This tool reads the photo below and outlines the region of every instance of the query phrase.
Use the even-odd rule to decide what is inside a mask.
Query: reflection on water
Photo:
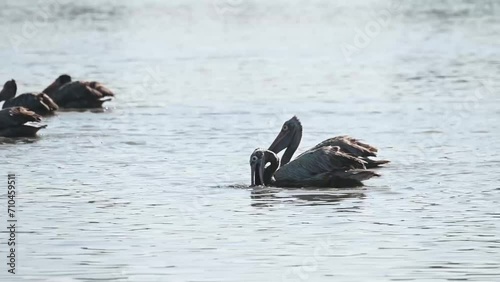
[[[254,187],[251,192],[252,206],[259,207],[268,207],[279,206],[284,204],[307,205],[335,205],[342,200],[351,199],[359,199],[361,200],[365,198],[364,189],[355,190],[349,189],[288,189],[269,187]]]
[[[15,278],[20,281],[416,281],[499,281],[499,202],[499,138],[500,12],[499,1],[396,1],[373,0],[331,1],[177,1],[57,0],[42,8],[27,0],[7,1],[0,10],[0,59],[0,80],[16,79],[23,92],[42,90],[61,73],[69,73],[76,79],[100,80],[118,95],[103,111],[63,111],[45,120],[48,125],[36,139],[0,140],[0,171],[17,173],[19,198],[19,272]],[[250,187],[248,158],[256,147],[268,147],[283,123],[296,114],[304,126],[304,137],[297,154],[329,137],[348,134],[380,147],[380,157],[393,162],[379,171],[383,177],[369,180],[361,189],[283,189]],[[2,269],[0,281],[14,281]],[[5,256],[1,254],[0,265],[6,266]],[[0,198],[5,199],[5,190],[0,188]],[[47,17],[38,14],[48,8]]]
[[[14,138],[10,138],[0,137],[0,144],[24,144],[22,143],[28,144],[36,142],[41,137],[30,137]]]

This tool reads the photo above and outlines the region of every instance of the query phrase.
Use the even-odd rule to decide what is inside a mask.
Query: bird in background
[[[94,81],[73,81],[70,75],[62,74],[47,87],[42,91],[54,100],[57,105],[62,108],[77,109],[83,109],[102,108],[103,103],[112,100],[114,93],[103,85],[104,84]]]
[[[21,94],[16,97],[17,89],[17,85],[15,80],[11,79],[5,83],[0,93],[0,101],[5,101],[2,107],[3,109],[13,107],[23,107],[40,115],[44,116],[53,114],[59,108],[57,104],[46,94],[41,92],[35,93],[27,93]]]

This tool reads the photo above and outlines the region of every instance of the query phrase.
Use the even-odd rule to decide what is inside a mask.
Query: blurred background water
[[[500,279],[500,223],[499,145],[500,4],[496,1],[320,1],[251,0],[169,1],[79,1],[53,0],[49,1],[7,0],[0,10],[0,80],[17,79],[19,93],[41,90],[63,72],[77,79],[102,81],[118,94],[105,111],[63,112],[45,120],[48,126],[36,140],[0,140],[1,174],[16,173],[18,180],[18,275],[7,274],[5,243],[1,248],[1,281],[453,281],[495,281]],[[393,162],[380,171],[383,177],[368,181],[365,188],[344,190],[289,190],[247,187],[250,181],[249,157],[254,148],[269,146],[284,121],[297,114],[305,129],[299,153],[329,137],[347,133],[380,147],[380,156]],[[0,194],[6,200],[6,187]]]

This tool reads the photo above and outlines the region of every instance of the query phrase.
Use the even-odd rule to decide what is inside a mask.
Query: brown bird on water
[[[284,187],[322,187],[343,188],[363,186],[362,181],[379,175],[372,171],[365,170],[365,164],[367,163],[360,159],[341,152],[340,147],[336,146],[324,146],[313,150],[309,150],[294,160],[286,164],[280,166],[279,158],[275,153],[269,150],[261,149],[256,149],[252,154],[250,158],[251,174],[251,186],[258,185]]]
[[[339,188],[363,186],[363,181],[379,175],[372,171],[366,170],[366,168],[374,168],[389,162],[385,160],[374,160],[370,158],[376,156],[377,149],[356,139],[346,136],[339,136],[325,140],[299,156],[290,162],[301,141],[302,133],[302,126],[298,118],[294,116],[284,123],[280,132],[268,150],[262,149],[255,149],[250,158],[252,185],[271,185],[281,187],[332,187]],[[286,150],[280,163],[277,153]]]
[[[13,107],[0,110],[0,137],[34,137],[39,130],[47,126],[40,124],[41,120],[41,116],[23,107]]]
[[[12,107],[21,106],[26,108],[40,115],[46,115],[53,114],[58,108],[57,104],[48,96],[44,93],[26,93],[19,95],[16,98],[17,86],[16,81],[12,79],[8,81],[4,84],[3,88],[0,92],[0,101],[5,101],[2,107],[3,109]]]
[[[56,80],[43,91],[45,93],[54,100],[57,105],[62,108],[84,109],[93,108],[101,108],[103,103],[110,100],[114,97],[114,93],[99,82],[93,81],[72,81],[72,79],[67,73],[59,76]]]
[[[322,147],[333,146],[339,147],[341,152],[360,159],[364,161],[366,168],[375,168],[390,162],[386,160],[374,160],[369,157],[376,157],[378,151],[375,147],[348,136],[337,136],[323,141],[304,153],[298,156],[297,159],[308,152]],[[277,154],[283,150],[286,149],[281,161],[281,165],[284,165],[288,163],[297,149],[301,141],[302,135],[302,126],[300,120],[295,116],[294,116],[283,124],[282,128],[278,135],[268,149]]]

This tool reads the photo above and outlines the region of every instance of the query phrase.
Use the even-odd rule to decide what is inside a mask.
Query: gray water
[[[500,46],[500,4],[496,1],[289,1],[179,1],[47,1],[43,9],[34,1],[5,0],[0,11],[0,80],[17,79],[20,93],[41,90],[63,72],[77,79],[100,80],[118,94],[104,111],[62,112],[45,120],[48,126],[36,140],[0,140],[1,174],[16,173],[18,180],[18,263],[16,276],[7,273],[5,242],[0,245],[0,281],[438,281],[498,281],[500,277],[500,125]],[[379,147],[380,157],[393,162],[379,171],[383,177],[366,181],[366,187],[355,189],[290,190],[250,187],[249,157],[254,148],[269,146],[284,121],[297,114],[305,129],[299,153],[327,138],[347,133]],[[6,187],[1,190],[1,227],[5,224]]]

